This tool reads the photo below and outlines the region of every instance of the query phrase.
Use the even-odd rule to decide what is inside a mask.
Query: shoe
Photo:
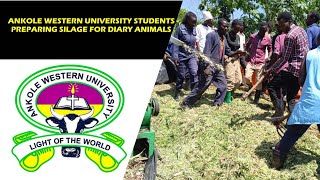
[[[184,85],[184,90],[189,91],[193,90],[192,89],[189,79],[188,81],[187,79]]]
[[[174,96],[174,98],[177,102],[181,97],[181,91],[180,90],[176,90]]]
[[[264,91],[261,95],[262,98],[264,99],[268,99],[268,97],[266,93]]]
[[[225,103],[230,104],[231,102],[232,92],[230,91],[229,90],[226,94],[224,101]]]
[[[212,106],[218,107],[223,105],[223,103],[219,103],[218,101],[214,101],[211,105]]]
[[[191,109],[191,107],[184,101],[183,101],[180,103],[179,104],[182,109],[182,110],[186,111]]]
[[[284,115],[284,101],[283,103],[282,99],[276,99],[272,101],[272,103],[275,109],[275,113],[271,116],[267,116],[266,119],[266,120],[270,120],[274,121],[283,117]]]
[[[285,160],[285,158],[281,156],[280,151],[277,147],[278,146],[276,146],[272,148],[272,160],[271,164],[272,168],[276,168],[274,169],[279,170],[283,168]]]
[[[259,102],[259,101],[261,94],[261,90],[256,90],[254,101],[254,104],[258,104]]]
[[[273,115],[269,116],[268,116],[264,119],[269,120],[270,120],[274,121],[283,117],[283,113],[282,116],[279,112],[275,112]]]

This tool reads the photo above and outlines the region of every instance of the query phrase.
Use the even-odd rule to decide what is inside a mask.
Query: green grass
[[[160,104],[160,114],[152,118],[152,127],[156,134],[156,141],[155,143],[161,158],[158,162],[157,168],[158,174],[158,179],[188,179],[192,180],[203,179],[318,179],[320,171],[320,143],[317,136],[319,134],[313,125],[307,132],[298,142],[295,147],[291,152],[283,170],[277,171],[270,168],[271,151],[270,147],[279,141],[279,137],[274,126],[269,122],[264,120],[264,117],[273,113],[272,107],[269,101],[263,99],[259,100],[263,107],[254,106],[249,99],[241,102],[240,97],[244,91],[236,91],[237,98],[233,100],[232,104],[219,107],[213,107],[209,106],[213,98],[215,91],[213,85],[208,89],[199,101],[195,104],[194,108],[188,111],[182,111],[179,106],[179,102],[176,102],[173,98],[173,88],[169,85],[164,85],[156,85],[152,94],[153,97],[159,100]]]

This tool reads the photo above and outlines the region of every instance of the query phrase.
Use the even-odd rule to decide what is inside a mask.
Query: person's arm
[[[307,34],[308,39],[309,49],[312,49],[312,32],[307,28],[306,32]]]
[[[280,35],[276,37],[275,40],[274,45],[274,49],[273,54],[277,54],[279,56],[282,51],[281,48],[281,35]]]
[[[245,46],[246,48],[246,52],[247,50],[248,52],[251,47],[252,43],[252,38],[254,37],[250,36],[248,41]]]
[[[172,52],[172,58],[176,61],[178,61],[179,47],[180,46],[178,46],[174,44],[173,43]],[[175,32],[174,37],[178,39],[180,39],[181,31],[179,25]]]
[[[214,38],[214,33],[212,32],[210,33],[208,33],[206,37],[205,48],[204,46],[203,54],[204,54],[209,58],[211,59],[211,53],[213,48]]]
[[[270,60],[272,55],[272,41],[271,38],[267,46],[268,54],[268,60]]]
[[[274,50],[272,54],[271,59],[269,66],[270,67],[278,60],[279,56],[282,51],[281,50],[280,37],[281,37],[280,35],[276,37],[274,41]]]
[[[207,35],[206,40],[204,51],[204,54],[212,61],[218,63],[220,63],[219,55],[220,49],[220,38],[217,32],[212,32]]]
[[[299,85],[302,86],[303,86],[306,78],[307,73],[306,68],[306,59],[308,55],[307,54],[303,60],[302,59],[300,72],[299,79]]]
[[[274,72],[283,66],[286,62],[291,56],[292,55],[295,41],[294,40],[292,37],[286,37],[284,43],[284,48],[282,53],[282,57],[276,61],[271,70],[271,72]]]
[[[226,55],[230,57],[230,56],[235,52],[231,51],[231,49],[228,42],[226,43],[225,44],[225,55]]]
[[[237,45],[236,46],[235,45],[236,49],[240,49],[240,37],[237,33],[236,35],[236,40],[235,41]]]
[[[245,52],[240,50],[234,51],[232,51],[229,45],[227,44],[229,43],[225,43],[225,55],[226,55],[230,57],[238,56],[239,58],[240,55],[243,56],[245,55]]]

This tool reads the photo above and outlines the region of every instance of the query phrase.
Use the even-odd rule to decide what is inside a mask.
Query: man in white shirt
[[[241,20],[240,23],[240,32],[239,30],[238,34],[240,38],[240,46],[239,50],[240,50],[244,51],[244,44],[246,43],[245,38],[245,34],[243,33],[244,31],[244,24]]]
[[[244,30],[246,27],[246,26],[243,21],[240,21],[240,32],[239,30],[238,34],[240,38],[240,46],[239,50],[245,51],[245,44],[246,42],[245,37]],[[244,71],[245,72],[247,61],[246,63],[245,57],[240,57],[240,64]],[[244,74],[242,77],[242,83],[240,84],[245,84],[244,79]]]
[[[203,11],[203,16],[204,22],[201,24],[197,25],[196,30],[196,41],[197,47],[199,51],[203,52],[204,46],[205,46],[206,38],[207,34],[213,31],[213,18],[210,12],[208,11]]]

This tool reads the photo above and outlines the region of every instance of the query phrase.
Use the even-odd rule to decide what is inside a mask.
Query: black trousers
[[[288,124],[287,129],[283,137],[280,141],[280,146],[279,144],[280,152],[281,156],[282,156],[286,157],[288,153],[290,150],[302,135],[307,131],[310,126],[311,125],[304,125],[300,124],[302,125],[289,125]],[[318,126],[318,130],[320,130],[320,126],[318,123],[317,128]]]
[[[295,99],[299,91],[300,87],[299,83],[298,78],[291,73],[286,71],[280,71],[279,73],[274,76],[272,80],[268,83],[268,90],[270,97],[273,102],[282,102],[283,104],[283,94],[287,93],[286,94],[288,103],[293,99]],[[284,112],[284,106],[282,105],[277,104],[275,108],[277,109],[277,108]]]

